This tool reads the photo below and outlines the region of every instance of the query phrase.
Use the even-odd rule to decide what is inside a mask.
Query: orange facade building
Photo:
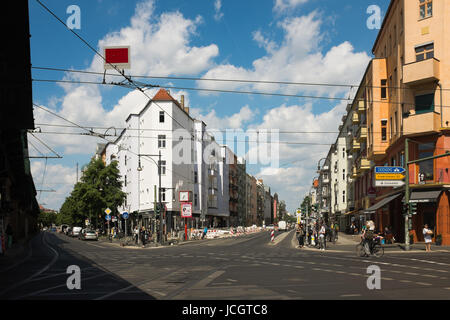
[[[378,187],[374,189],[375,183],[374,170],[375,166],[400,166],[406,168],[405,139],[409,138],[408,153],[409,161],[440,155],[450,151],[450,0],[392,0],[372,50],[374,57],[368,66],[353,103],[347,110],[353,119],[351,149],[354,155],[352,174],[356,211],[366,214],[366,219],[373,219],[381,232],[386,226],[392,229],[397,239],[404,239],[405,230],[402,203],[404,199],[405,187]],[[408,165],[411,201],[417,202],[417,214],[413,216],[410,234],[413,235],[414,241],[423,241],[422,229],[425,222],[435,230],[435,234],[442,236],[442,244],[450,246],[450,214],[449,210],[450,186],[450,156]]]

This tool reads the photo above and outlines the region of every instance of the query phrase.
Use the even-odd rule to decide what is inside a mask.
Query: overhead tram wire
[[[407,87],[383,86],[373,86],[349,84],[327,83],[298,82],[281,81],[261,80],[232,79],[210,78],[183,77],[165,76],[130,75],[132,78],[155,79],[181,80],[196,81],[228,82],[239,83],[271,84],[287,85],[306,86],[339,87],[356,88],[354,89],[362,88],[366,88],[379,89],[383,88],[401,90],[413,90]],[[40,67],[33,66],[32,69],[41,70],[65,72],[86,74],[99,75],[103,76],[104,74],[100,72],[80,70],[66,69],[62,68]],[[105,75],[110,76],[122,76],[117,74],[106,73]],[[443,91],[450,91],[450,88],[443,88]]]
[[[312,99],[323,100],[344,101],[349,102],[349,99],[344,97],[339,98],[339,97],[314,96],[308,95],[297,95],[293,94],[273,93],[264,92],[244,91],[213,89],[192,88],[184,87],[168,86],[164,86],[164,88],[173,89],[192,91],[200,91],[220,93],[243,94],[257,95],[274,96],[286,97],[295,98]],[[415,106],[415,103],[388,101],[390,100],[372,100],[371,103],[389,104],[392,105]],[[41,82],[56,82],[81,84],[84,82],[66,80],[46,79],[32,79],[32,81]],[[128,87],[130,86],[118,83],[109,83],[106,85],[116,85],[124,87]],[[87,84],[94,84],[101,85],[106,84],[101,82],[90,82]],[[442,105],[443,108],[450,108],[450,106]],[[147,85],[150,87],[155,87],[155,85]],[[365,101],[361,99],[357,99],[360,101]]]
[[[53,12],[39,0],[35,1],[44,8],[48,12],[54,17],[86,45],[97,55],[106,63],[109,65],[125,78],[125,79],[139,91],[143,93],[150,101],[152,100],[144,91],[143,89],[136,85],[130,76],[126,76],[124,72],[119,70],[116,66],[106,61],[105,57],[104,57],[93,47],[77,33],[72,29],[70,28]],[[151,101],[162,111],[166,114],[181,127],[187,129],[173,117],[158,104],[154,101]]]

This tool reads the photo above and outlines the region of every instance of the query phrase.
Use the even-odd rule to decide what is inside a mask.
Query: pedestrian
[[[208,229],[206,226],[203,231],[202,237],[202,241],[204,239],[207,234]]]
[[[301,248],[303,248],[304,244],[304,229],[302,224],[298,224],[297,231],[296,229],[297,235],[297,237],[300,249]]]
[[[326,229],[324,224],[323,223],[319,231],[319,249],[322,249],[320,250],[325,251],[326,247],[326,239],[325,237],[326,233]]]
[[[139,241],[139,230],[138,226],[135,226],[134,231],[135,244],[137,245]]]
[[[6,229],[5,231],[7,238],[7,249],[10,249],[12,245],[13,239],[13,230],[10,224],[8,224]]]
[[[143,226],[141,230],[141,236],[142,248],[145,248],[146,243],[148,235],[147,236],[147,232],[144,226]]]
[[[425,224],[423,229],[424,241],[425,239],[426,252],[431,252],[431,246],[433,231],[429,229],[428,224]]]

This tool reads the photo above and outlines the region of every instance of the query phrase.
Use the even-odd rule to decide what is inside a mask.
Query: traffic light
[[[408,215],[409,211],[409,204],[405,203],[402,203],[402,214],[405,215],[403,216]]]
[[[155,216],[158,220],[159,219],[161,211],[160,204],[158,203],[156,203],[155,208]]]
[[[413,202],[415,203],[411,203],[409,204],[410,208],[410,214],[412,215],[416,215],[417,213],[417,203]]]

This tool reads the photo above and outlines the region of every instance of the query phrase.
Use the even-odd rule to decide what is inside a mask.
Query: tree
[[[45,211],[41,210],[39,215],[38,218],[38,224],[44,227],[51,227],[52,225],[57,223],[57,216],[55,212],[49,211]]]
[[[122,205],[126,197],[126,193],[121,190],[122,186],[121,177],[117,166],[117,162],[114,161],[106,167],[101,159],[92,158],[89,164],[84,168],[82,177],[80,182],[76,184],[70,196],[66,200],[62,206],[60,211],[64,217],[65,221],[71,221],[71,224],[82,225],[85,219],[89,219],[93,224],[98,226],[99,221],[104,220],[104,212],[106,208],[110,208],[115,213],[117,213],[117,208]]]

